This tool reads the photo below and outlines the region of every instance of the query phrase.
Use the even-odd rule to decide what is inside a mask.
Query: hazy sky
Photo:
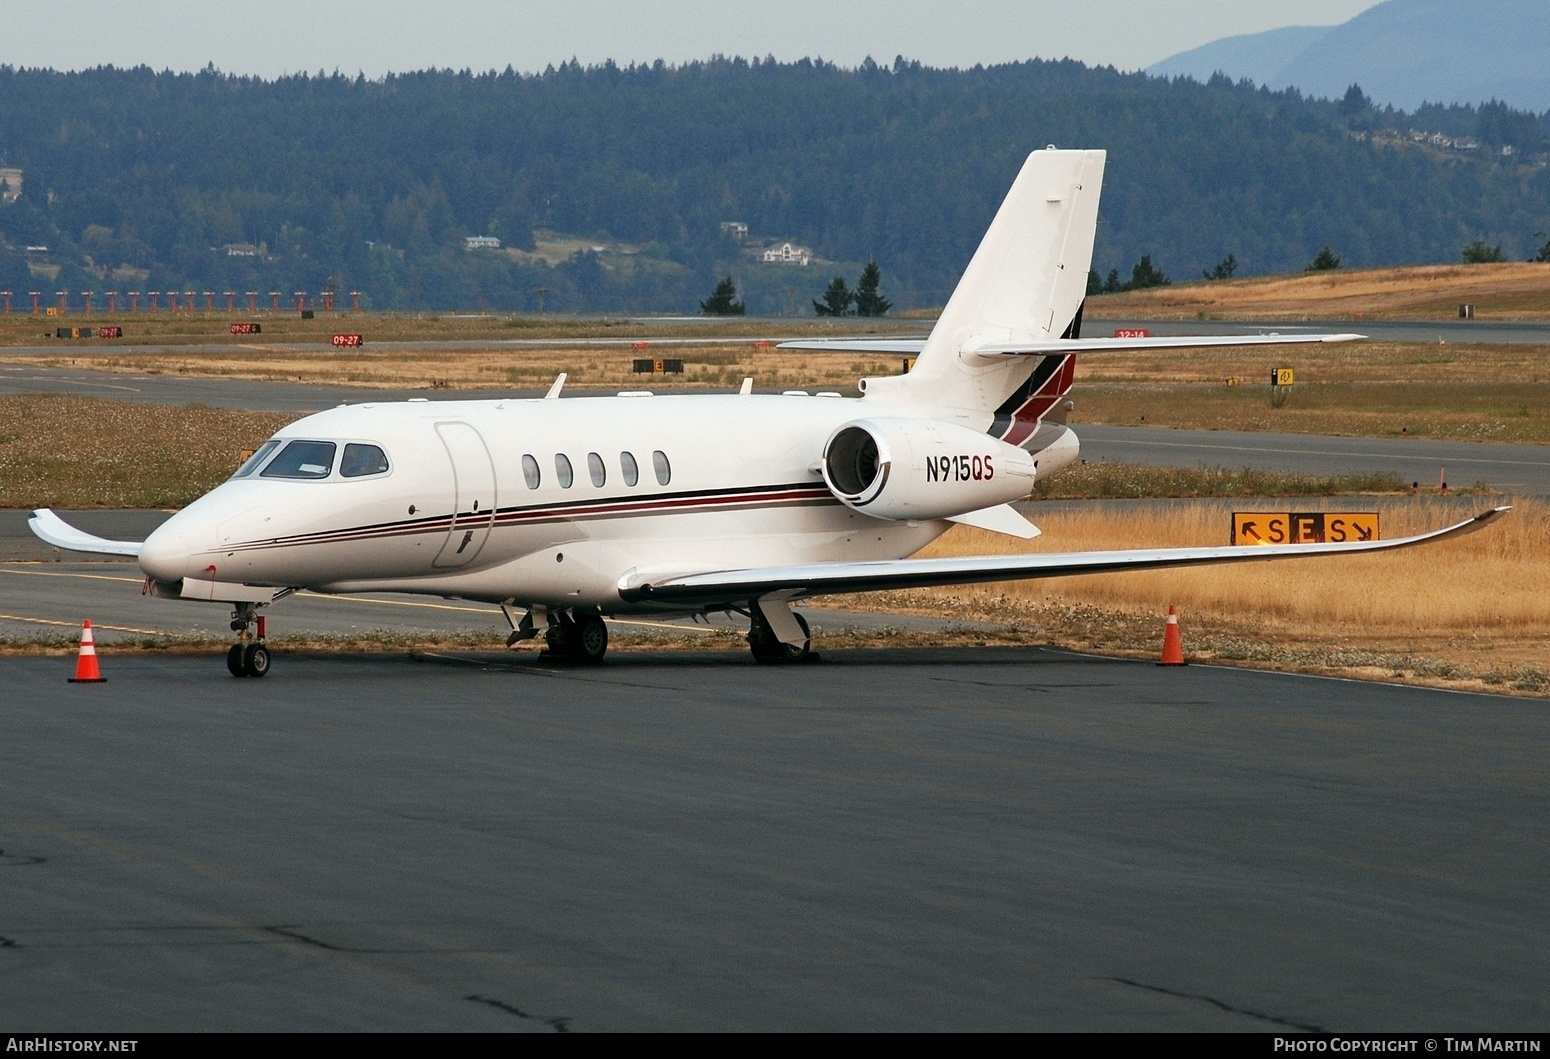
[[[190,70],[212,62],[223,71],[269,75],[322,69],[379,76],[385,72],[440,67],[534,71],[576,56],[583,62],[680,61],[720,54],[794,59],[814,55],[852,66],[868,55],[887,63],[898,53],[939,67],[1065,56],[1132,70],[1219,37],[1293,25],[1337,24],[1376,4],[1377,0],[789,0],[772,4],[750,0],[441,0],[435,4],[410,0],[251,0],[240,8],[198,0],[0,0],[0,64],[75,69],[106,64]]]

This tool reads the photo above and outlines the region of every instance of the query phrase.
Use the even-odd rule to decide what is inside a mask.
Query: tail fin
[[[910,372],[901,378],[868,380],[867,395],[994,413],[1024,388],[1037,368],[1039,358],[1020,358],[1005,364],[961,355],[969,344],[1029,342],[1074,337],[1090,268],[1106,152],[1047,150],[1029,155]]]

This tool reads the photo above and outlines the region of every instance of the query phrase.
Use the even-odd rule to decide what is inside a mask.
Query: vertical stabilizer
[[[997,411],[1028,381],[1040,358],[1015,358],[991,363],[961,354],[966,345],[1059,339],[1068,333],[1083,303],[1091,261],[1106,152],[1047,149],[1029,155],[909,374],[892,380],[871,380],[868,391],[894,399],[983,411]]]

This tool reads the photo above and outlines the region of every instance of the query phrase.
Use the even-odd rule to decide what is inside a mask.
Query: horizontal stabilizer
[[[994,532],[1005,534],[1023,539],[1032,539],[1040,535],[1041,531],[1008,503],[951,517],[950,521]]]
[[[1260,346],[1335,343],[1363,340],[1368,336],[1352,333],[1322,334],[1290,334],[1271,333],[1255,335],[1213,336],[1171,336],[1136,338],[1053,339],[1043,341],[970,343],[961,351],[966,355],[989,358],[1192,348]],[[918,355],[924,346],[924,340],[898,339],[806,339],[783,342],[777,348],[800,350],[836,352],[867,352]]]
[[[141,548],[141,542],[113,541],[91,535],[67,523],[50,509],[37,509],[29,519],[29,527],[35,535],[50,545],[67,550],[95,554],[137,557]]]
[[[776,348],[826,352],[865,352],[918,355],[925,345],[925,339],[804,339],[781,342]]]
[[[1364,340],[1367,336],[1352,333],[1332,334],[1272,334],[1220,336],[1177,336],[1134,338],[1060,339],[1034,342],[968,344],[962,354],[988,358],[1174,349],[1189,348],[1261,346],[1336,343]]]
[[[1396,549],[1461,535],[1484,527],[1511,509],[1501,506],[1444,529],[1392,540],[1251,547],[1245,546],[1202,547],[881,561],[819,563],[800,566],[714,571],[696,574],[666,574],[656,578],[650,571],[632,572],[618,586],[622,598],[702,605],[754,598],[779,591],[789,599],[818,595],[928,587],[1250,561],[1260,561],[1363,553]]]

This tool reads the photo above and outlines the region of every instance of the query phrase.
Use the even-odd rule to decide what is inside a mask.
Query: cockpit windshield
[[[299,479],[315,479],[328,477],[331,471],[337,446],[332,442],[298,440],[289,442],[261,473],[260,477]]]
[[[376,445],[359,443],[349,443],[345,445],[340,464],[340,474],[344,477],[358,477],[386,473],[389,469],[388,460],[382,448]]]
[[[274,440],[269,440],[262,444],[238,469],[234,474],[233,478],[240,478],[251,474],[278,448],[281,442]]]

